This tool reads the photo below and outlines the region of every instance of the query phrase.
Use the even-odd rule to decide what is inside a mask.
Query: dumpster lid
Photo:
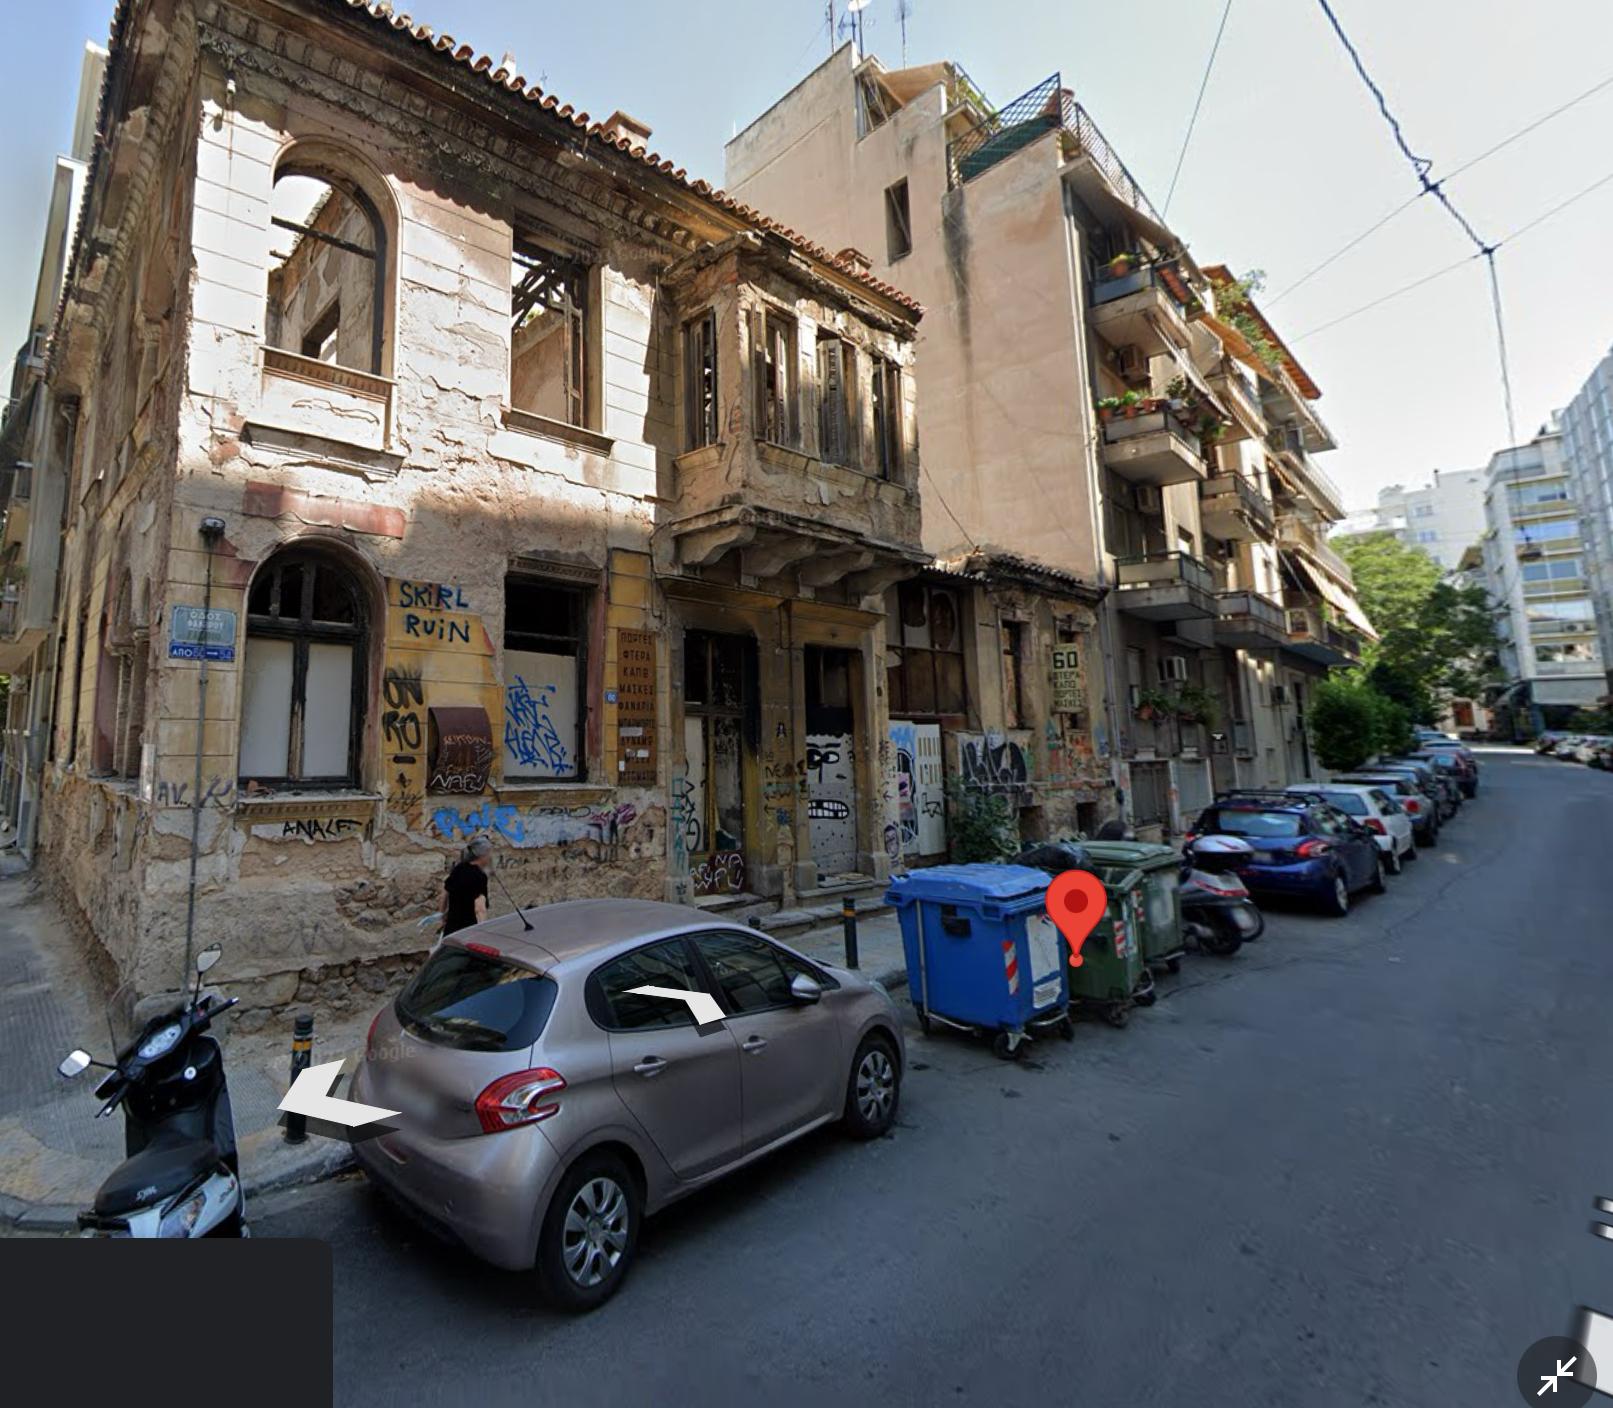
[[[1041,898],[1049,883],[1049,876],[1043,871],[1017,865],[973,863],[930,867],[893,877],[888,899],[895,902],[918,900],[949,903],[1003,902],[1028,897]]]
[[[1126,865],[1145,870],[1179,866],[1181,859],[1175,849],[1167,845],[1138,842],[1116,841],[1094,841],[1081,843],[1093,863],[1109,865]]]
[[[1084,844],[1073,842],[1041,842],[1026,848],[1013,858],[1013,865],[1030,867],[1045,871],[1052,875],[1071,869],[1091,870],[1092,861]]]

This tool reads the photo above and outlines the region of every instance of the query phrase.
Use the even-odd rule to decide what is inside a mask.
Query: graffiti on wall
[[[276,841],[298,840],[310,843],[316,842],[358,839],[363,835],[364,823],[354,818],[330,818],[306,817],[253,826],[250,833],[257,838]]]
[[[443,645],[470,645],[473,641],[471,608],[461,588],[444,584],[399,580],[394,583],[395,604],[400,610],[399,623],[404,636],[424,644]]]
[[[203,808],[210,806],[225,810],[231,810],[235,804],[236,785],[234,780],[215,775],[207,779],[200,795],[200,804]],[[192,781],[173,781],[161,780],[155,783],[153,798],[156,805],[163,807],[192,806],[195,798]]]
[[[419,666],[392,665],[383,673],[383,694],[386,707],[382,716],[383,745],[407,756],[394,756],[393,763],[414,763],[424,743],[420,712],[425,702],[421,673]]]
[[[838,874],[856,870],[856,779],[853,740],[849,734],[813,734],[806,739],[807,809],[814,861],[822,874]]]
[[[504,767],[506,776],[564,777],[572,775],[576,769],[567,739],[576,737],[576,710],[575,657],[532,657],[536,659],[561,662],[570,676],[566,689],[552,679],[531,683],[519,672],[505,688]],[[507,662],[506,669],[519,668],[520,662]],[[522,655],[526,652],[506,652],[510,655]]]
[[[446,840],[467,840],[485,833],[519,849],[534,849],[591,840],[613,849],[642,815],[637,806],[626,802],[605,809],[584,805],[570,807],[536,806],[524,809],[514,805],[487,802],[468,808],[445,804],[434,809],[431,819],[432,828]]]
[[[1015,806],[1029,805],[1030,800],[1029,780],[1030,769],[1025,750],[1016,742],[1006,739],[1002,734],[993,732],[985,735],[959,735],[960,770],[966,785],[1005,796]]]
[[[700,896],[740,892],[744,889],[745,871],[743,855],[738,851],[725,851],[716,853],[704,859],[691,870],[691,880],[694,893]]]

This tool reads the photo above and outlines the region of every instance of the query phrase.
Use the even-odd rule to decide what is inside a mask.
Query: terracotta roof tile
[[[586,112],[579,113],[569,104],[560,106],[557,99],[500,67],[487,55],[477,55],[472,45],[457,45],[449,35],[437,35],[428,25],[415,23],[411,16],[396,14],[388,0],[328,0],[362,12],[376,22],[403,33],[457,63],[464,64],[496,86],[540,104],[545,111],[667,176],[748,224],[779,235],[807,255],[919,316],[924,311],[921,304],[894,286],[854,266],[813,241],[701,179],[689,180],[685,170],[655,153],[636,152],[628,138],[607,136],[601,124],[592,122]]]

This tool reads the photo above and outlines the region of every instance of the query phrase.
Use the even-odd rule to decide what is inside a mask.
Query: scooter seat
[[[190,1183],[206,1174],[222,1162],[214,1144],[204,1140],[176,1140],[171,1142],[157,1142],[129,1158],[114,1171],[96,1192],[93,1211],[102,1216],[114,1216],[130,1212],[177,1193]]]

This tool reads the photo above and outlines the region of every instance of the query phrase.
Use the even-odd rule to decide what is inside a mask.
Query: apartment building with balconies
[[[257,1004],[368,1001],[354,985],[414,962],[447,865],[469,837],[490,837],[503,885],[523,904],[597,894],[791,906],[829,881],[881,885],[899,848],[898,770],[888,748],[886,590],[932,562],[921,546],[913,352],[919,305],[865,270],[683,175],[627,114],[590,122],[516,73],[380,6],[333,6],[313,0],[132,0],[118,9],[82,220],[48,354],[48,388],[68,417],[62,587],[50,633],[61,641],[40,832],[52,885],[120,972],[144,992],[174,985],[200,935],[232,943],[232,983]]]
[[[1105,600],[1085,655],[1093,691],[1090,746],[1130,820],[1167,831],[1229,784],[1275,784],[1310,771],[1303,712],[1308,681],[1357,653],[1349,573],[1320,539],[1344,507],[1311,456],[1334,443],[1312,405],[1319,393],[1285,347],[1258,337],[1271,365],[1238,329],[1253,307],[1243,298],[1234,316],[1228,271],[1201,268],[1146,196],[1104,134],[1057,74],[997,108],[953,61],[894,70],[846,45],[727,144],[727,179],[734,194],[767,206],[816,239],[866,250],[873,272],[913,293],[927,308],[917,353],[925,390],[917,408],[925,457],[924,545],[942,559],[987,543],[1095,585]],[[960,732],[1006,687],[1007,674],[983,673],[963,699]],[[1048,720],[1048,739],[1071,737],[1062,721]],[[1054,642],[1031,665],[1046,677]],[[1277,541],[1282,521],[1291,519],[1289,544]]]
[[[1600,657],[1607,676],[1607,693],[1613,697],[1613,352],[1603,359],[1561,414],[1564,461],[1570,473],[1575,501],[1579,507],[1583,534],[1587,581],[1598,624]]]
[[[1481,545],[1485,579],[1490,596],[1502,607],[1499,656],[1506,682],[1491,703],[1498,731],[1522,739],[1563,724],[1579,709],[1592,708],[1606,691],[1606,674],[1598,636],[1598,617],[1586,561],[1586,524],[1564,456],[1562,431],[1554,418],[1527,444],[1498,452],[1490,461],[1485,506],[1487,529]]]

